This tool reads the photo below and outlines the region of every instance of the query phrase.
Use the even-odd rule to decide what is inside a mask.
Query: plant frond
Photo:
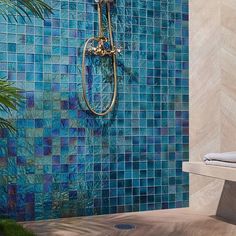
[[[4,110],[5,111],[9,111],[10,109],[15,110],[17,110],[17,108],[23,100],[23,96],[21,95],[22,91],[22,90],[14,86],[13,87],[13,83],[6,80],[7,79],[2,78],[1,80],[0,78],[0,109]]]
[[[4,128],[8,130],[12,133],[16,132],[16,130],[14,126],[12,125],[10,121],[2,118],[0,118],[0,129],[4,129]]]
[[[23,102],[22,90],[14,86],[13,87],[13,83],[8,81],[4,78],[0,79],[0,111],[7,113],[9,113],[13,110],[15,110],[16,111],[18,106]],[[14,126],[11,123],[11,122],[1,117],[0,118],[0,129],[5,128],[9,130],[10,132],[14,132],[15,130]]]
[[[50,6],[43,1],[41,0],[0,0],[0,15],[2,15],[4,19],[9,19],[10,16],[12,16],[16,22],[17,20],[15,13],[17,13],[20,17],[24,18],[24,16],[28,17],[30,20],[30,16],[29,12],[30,12],[35,16],[44,19],[44,14],[48,15],[53,13],[52,10],[51,6]]]

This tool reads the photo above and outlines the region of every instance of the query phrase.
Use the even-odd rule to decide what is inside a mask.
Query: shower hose
[[[83,98],[87,107],[90,111],[93,114],[99,116],[104,116],[108,114],[113,108],[115,104],[117,95],[117,73],[116,54],[117,50],[114,44],[112,32],[111,18],[110,11],[110,2],[107,2],[106,4],[107,18],[109,34],[109,39],[105,38],[103,33],[102,26],[102,9],[101,2],[97,2],[98,6],[99,30],[99,37],[92,37],[88,39],[85,43],[83,51],[82,60],[82,82]],[[111,56],[112,59],[113,75],[114,84],[113,89],[113,93],[111,101],[104,111],[100,112],[97,111],[91,106],[89,101],[86,95],[87,91],[86,90],[87,85],[86,84],[86,69],[85,62],[88,51],[87,49],[89,44],[93,43],[91,42],[99,42],[97,43],[104,42],[109,42],[110,44],[110,49],[108,52],[107,50],[99,51],[99,54],[94,53],[95,55],[104,56]]]

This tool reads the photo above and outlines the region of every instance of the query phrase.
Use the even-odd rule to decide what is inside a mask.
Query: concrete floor
[[[39,236],[119,236],[194,236],[236,236],[236,225],[228,223],[222,220],[211,217],[198,214],[192,212],[188,209],[174,209],[172,210],[167,210],[132,213],[118,214],[101,216],[85,217],[59,219],[47,221],[29,222],[22,223],[25,227],[30,229]],[[136,228],[132,230],[118,230],[113,227],[118,223],[130,223],[136,225]]]

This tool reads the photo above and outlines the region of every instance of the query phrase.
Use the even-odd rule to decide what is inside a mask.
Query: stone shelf
[[[201,175],[219,179],[232,181],[236,181],[236,168],[223,167],[217,166],[206,165],[205,163],[201,162],[183,162],[183,171],[186,172],[193,174]]]

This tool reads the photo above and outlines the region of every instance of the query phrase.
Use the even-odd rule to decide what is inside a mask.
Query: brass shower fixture
[[[117,54],[121,52],[121,49],[119,48],[114,47],[113,51],[112,49],[106,49],[104,46],[104,44],[108,42],[108,38],[102,37],[100,37],[96,39],[98,43],[98,46],[94,47],[91,47],[87,49],[87,52],[92,55],[100,56],[104,57],[102,56],[112,56]]]
[[[110,11],[110,3],[114,1],[110,0],[95,0],[96,4],[97,2],[98,15],[99,33],[98,37],[93,37],[89,38],[86,42],[83,50],[82,67],[82,77],[83,97],[85,102],[88,108],[94,115],[103,116],[107,115],[113,108],[114,107],[117,95],[117,70],[116,55],[121,52],[120,48],[115,47],[113,39],[112,30]],[[90,54],[88,55],[102,56],[100,57],[108,56],[112,58],[114,84],[114,86],[112,99],[110,105],[102,112],[98,112],[93,109],[88,100],[86,94],[86,86],[85,63],[86,55]],[[105,37],[104,34],[102,27],[102,4],[106,4],[106,15],[108,23],[109,38]],[[109,44],[111,48],[107,49],[105,46],[105,44]],[[95,42],[97,42],[97,46],[94,46],[91,44]]]

